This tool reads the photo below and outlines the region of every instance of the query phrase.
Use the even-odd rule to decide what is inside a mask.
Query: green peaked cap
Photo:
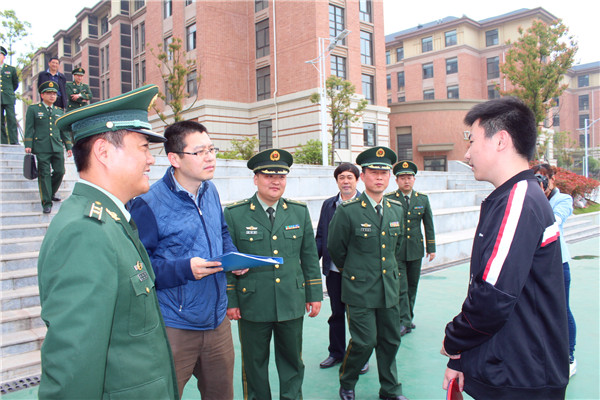
[[[288,151],[281,149],[269,149],[258,153],[251,158],[247,163],[247,167],[256,173],[259,172],[265,174],[285,174],[289,173],[290,168],[293,163],[293,156]]]
[[[356,157],[356,163],[363,168],[380,169],[386,169],[391,170],[393,165],[397,159],[395,152],[390,148],[383,146],[377,146],[363,151]]]
[[[59,129],[73,132],[74,144],[85,138],[98,134],[111,131],[124,130],[138,132],[146,135],[150,142],[163,142],[167,140],[162,136],[151,131],[151,126],[148,120],[148,112],[158,94],[158,87],[154,85],[145,85],[145,86],[109,99],[88,105],[69,112],[56,120],[56,124]]]
[[[412,162],[408,160],[402,160],[404,161],[400,161],[394,166],[393,171],[394,175],[397,176],[403,174],[407,174],[416,175],[418,170],[417,165]]]

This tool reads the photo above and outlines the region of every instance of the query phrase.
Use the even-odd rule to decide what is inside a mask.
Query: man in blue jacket
[[[165,150],[171,165],[162,179],[152,185],[149,192],[133,200],[130,205],[130,211],[138,227],[140,237],[151,259],[156,276],[157,295],[172,349],[180,394],[192,374],[196,377],[202,398],[209,399],[232,399],[234,354],[230,323],[226,315],[228,304],[226,290],[227,280],[219,262],[210,262],[205,260],[232,251],[237,251],[232,241],[224,218],[218,193],[211,180],[214,176],[217,152],[204,126],[193,121],[182,121],[169,126],[165,131]]]
[[[59,107],[64,111],[67,107],[66,84],[66,78],[64,74],[59,71],[60,63],[59,59],[56,57],[51,57],[48,65],[48,69],[39,73],[38,76],[38,87],[44,82],[51,81],[58,85],[58,89],[57,92],[58,96],[53,106]]]

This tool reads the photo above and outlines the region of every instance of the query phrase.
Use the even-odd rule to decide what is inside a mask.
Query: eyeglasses
[[[199,157],[204,157],[208,155],[209,153],[212,154],[217,155],[219,152],[219,148],[214,147],[210,147],[212,148],[200,150],[196,152],[184,152],[186,151],[174,152],[178,154],[182,154],[193,155]]]

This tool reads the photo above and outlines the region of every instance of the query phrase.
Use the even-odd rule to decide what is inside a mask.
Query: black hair
[[[348,171],[349,171],[355,176],[358,181],[360,174],[360,173],[358,169],[354,164],[347,162],[343,162],[339,165],[338,165],[334,171],[334,176],[337,182],[337,180],[338,176],[342,173]]]
[[[531,109],[520,100],[514,97],[503,97],[505,98],[496,99],[481,103],[473,107],[467,114],[464,119],[465,124],[471,126],[477,121],[479,121],[479,125],[484,129],[486,137],[490,138],[500,130],[505,130],[510,134],[516,151],[528,160],[533,160],[537,137],[537,132],[535,116]]]
[[[164,146],[166,153],[177,153],[182,152],[186,144],[184,141],[187,135],[197,132],[203,133],[208,131],[205,126],[195,121],[179,121],[166,128],[164,135],[167,140],[164,144]]]
[[[73,158],[78,173],[87,170],[89,167],[91,150],[96,140],[100,139],[104,139],[119,149],[123,144],[123,139],[126,134],[131,132],[124,130],[118,130],[116,131],[111,131],[93,135],[78,141],[72,148]]]
[[[549,164],[545,163],[544,163],[533,166],[532,168],[531,168],[535,174],[537,174],[541,172],[541,174],[547,176],[550,180],[555,175],[556,171],[554,167]]]
[[[48,62],[49,63],[53,60],[57,60],[60,64],[60,59],[58,57],[54,56],[50,57],[50,58]]]

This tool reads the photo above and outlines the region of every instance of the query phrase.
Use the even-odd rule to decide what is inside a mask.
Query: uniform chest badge
[[[400,225],[398,221],[393,221],[395,222],[390,222],[390,227],[395,228],[395,227],[399,227]]]
[[[296,225],[289,225],[285,226],[285,230],[287,231],[288,230],[300,229],[300,225],[298,224],[294,224]]]
[[[257,230],[258,228],[253,226],[249,226],[247,227],[246,228],[246,234],[257,234]]]
[[[143,268],[143,263],[141,261],[137,261],[137,263],[132,267],[137,271],[141,271]]]
[[[372,228],[371,230],[372,225],[367,223],[363,223],[362,225],[361,223],[361,231],[364,232],[371,232]]]
[[[144,271],[137,275],[141,283],[149,278],[148,273]]]

